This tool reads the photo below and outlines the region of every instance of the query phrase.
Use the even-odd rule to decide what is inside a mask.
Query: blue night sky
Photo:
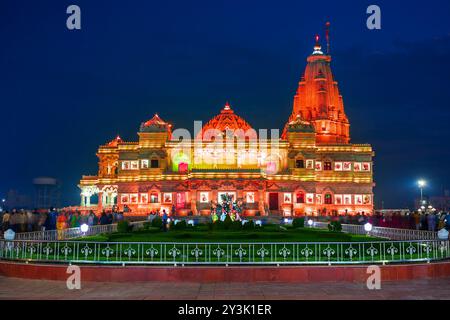
[[[375,200],[378,207],[383,199],[385,207],[405,207],[419,194],[415,182],[423,177],[430,183],[424,194],[440,194],[443,188],[450,188],[449,160],[450,44],[449,1],[345,1],[104,1],[96,0],[48,1],[1,0],[0,5],[0,96],[1,116],[0,196],[12,189],[31,194],[33,177],[52,176],[62,180],[64,204],[79,204],[79,190],[76,186],[82,174],[96,174],[97,160],[95,153],[98,147],[119,134],[126,140],[136,140],[139,124],[157,112],[176,127],[193,128],[193,120],[209,120],[229,100],[234,110],[256,128],[282,128],[291,112],[293,95],[314,43],[314,34],[323,32],[325,21],[331,21],[332,67],[344,98],[346,112],[350,120],[352,143],[372,143],[375,150]],[[66,27],[66,7],[71,4],[80,5],[82,14],[82,30],[70,32]],[[366,29],[366,8],[371,4],[380,5],[382,13],[382,29],[374,31]]]

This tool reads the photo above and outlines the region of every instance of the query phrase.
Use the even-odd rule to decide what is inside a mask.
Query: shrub
[[[336,232],[341,232],[342,230],[342,224],[338,221],[331,221],[328,225],[328,227],[329,231]]]
[[[163,223],[162,222],[162,218],[158,216],[154,218],[151,223],[152,227],[159,228],[161,228]]]
[[[224,229],[229,230],[232,225],[233,221],[232,221],[230,216],[228,215],[226,215],[224,222],[223,220],[223,225]]]
[[[299,217],[301,218],[294,218],[293,223],[294,224],[292,224],[294,228],[300,228],[304,227],[305,219],[304,217]]]
[[[151,223],[149,222],[144,222],[143,225],[143,229],[145,230],[149,230],[151,226]]]
[[[187,228],[187,224],[185,220],[180,220],[182,221],[178,221],[177,224],[171,223],[171,228],[173,228],[173,230],[183,230]]]
[[[126,233],[130,231],[131,227],[128,222],[127,220],[121,220],[123,221],[119,221],[117,225],[117,231],[120,233]]]
[[[251,220],[249,221],[242,226],[243,230],[253,230],[255,226],[254,222],[255,221]]]
[[[242,229],[242,222],[240,221],[233,221],[230,227],[231,230],[238,231]]]

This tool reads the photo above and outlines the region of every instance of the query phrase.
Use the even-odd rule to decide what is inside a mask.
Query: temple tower
[[[346,144],[350,142],[349,126],[349,122],[344,111],[343,100],[338,88],[338,84],[334,78],[331,69],[331,56],[323,52],[317,35],[313,53],[307,59],[307,64],[303,75],[301,79],[293,101],[293,111],[289,119],[288,123],[296,119],[297,115],[300,115],[301,119],[312,123],[316,132],[316,140],[317,144]]]

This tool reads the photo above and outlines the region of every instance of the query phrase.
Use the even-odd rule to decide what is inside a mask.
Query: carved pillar
[[[265,215],[266,215],[265,208],[265,194],[264,190],[258,190],[258,208],[262,216]]]
[[[81,206],[84,207],[85,205],[85,197],[82,193],[81,195]]]
[[[103,192],[99,192],[98,195],[98,208],[100,211],[103,207],[104,202],[103,200],[103,196],[104,198]]]
[[[191,190],[190,193],[191,206],[191,210],[194,215],[197,215],[198,213],[196,204],[197,200],[197,190]]]

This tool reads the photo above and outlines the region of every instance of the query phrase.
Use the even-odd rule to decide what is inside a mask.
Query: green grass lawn
[[[362,235],[356,235],[339,232],[331,232],[327,230],[311,228],[299,228],[287,227],[285,231],[274,225],[272,226],[268,225],[260,228],[258,227],[252,230],[240,230],[236,231],[222,230],[210,230],[205,226],[198,226],[184,230],[170,230],[167,232],[162,232],[157,229],[147,230],[143,230],[127,233],[119,233],[105,234],[81,238],[82,241],[115,242],[355,242],[378,241],[381,239]]]

